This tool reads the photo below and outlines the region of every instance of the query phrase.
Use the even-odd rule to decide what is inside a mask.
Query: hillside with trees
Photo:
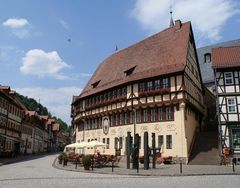
[[[66,122],[65,122],[60,118],[53,116],[52,115],[48,110],[47,107],[43,106],[42,104],[37,102],[36,100],[32,98],[28,98],[27,96],[24,96],[18,93],[17,92],[17,96],[20,100],[27,108],[28,110],[33,111],[37,111],[39,115],[48,115],[48,116],[56,119],[56,122],[60,124],[60,131],[65,132],[69,132],[70,130]]]

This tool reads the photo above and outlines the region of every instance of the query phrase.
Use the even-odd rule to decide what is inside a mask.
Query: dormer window
[[[206,63],[210,63],[211,61],[211,53],[207,53],[205,54],[204,55],[204,62]]]
[[[131,75],[135,69],[137,67],[135,66],[123,72],[127,75],[125,76],[127,76]]]
[[[96,82],[92,84],[91,84],[93,88],[96,88],[100,82],[102,80],[100,80]]]

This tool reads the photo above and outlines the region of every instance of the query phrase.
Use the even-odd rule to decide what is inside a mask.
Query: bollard
[[[92,172],[93,170],[94,161],[92,159]]]
[[[182,175],[182,159],[180,159],[180,172]]]
[[[77,158],[76,160],[75,169],[77,169]]]
[[[114,161],[112,161],[112,172],[114,172]]]
[[[232,161],[233,172],[235,172],[235,160],[233,158]]]
[[[137,169],[137,173],[139,173],[139,164],[138,162]]]

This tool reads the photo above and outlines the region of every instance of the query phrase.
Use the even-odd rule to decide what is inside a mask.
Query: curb
[[[104,174],[118,175],[137,176],[152,177],[175,177],[192,176],[214,176],[231,175],[240,175],[240,172],[230,173],[220,173],[222,174],[216,173],[208,173],[190,174],[140,174],[142,173],[137,174],[127,173],[128,174],[119,173],[113,172],[115,173],[109,172],[101,172],[93,171],[89,170],[89,171],[82,170],[78,171],[74,169],[67,169],[63,167],[62,168],[56,165],[57,158],[56,158],[51,166],[59,170],[62,170],[74,172],[87,173]]]

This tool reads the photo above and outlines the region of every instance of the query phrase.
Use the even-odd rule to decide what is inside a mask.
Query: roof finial
[[[170,16],[171,14],[170,23],[170,27],[173,27],[174,25],[173,19],[172,16],[173,11],[172,10],[172,4],[170,7]]]

